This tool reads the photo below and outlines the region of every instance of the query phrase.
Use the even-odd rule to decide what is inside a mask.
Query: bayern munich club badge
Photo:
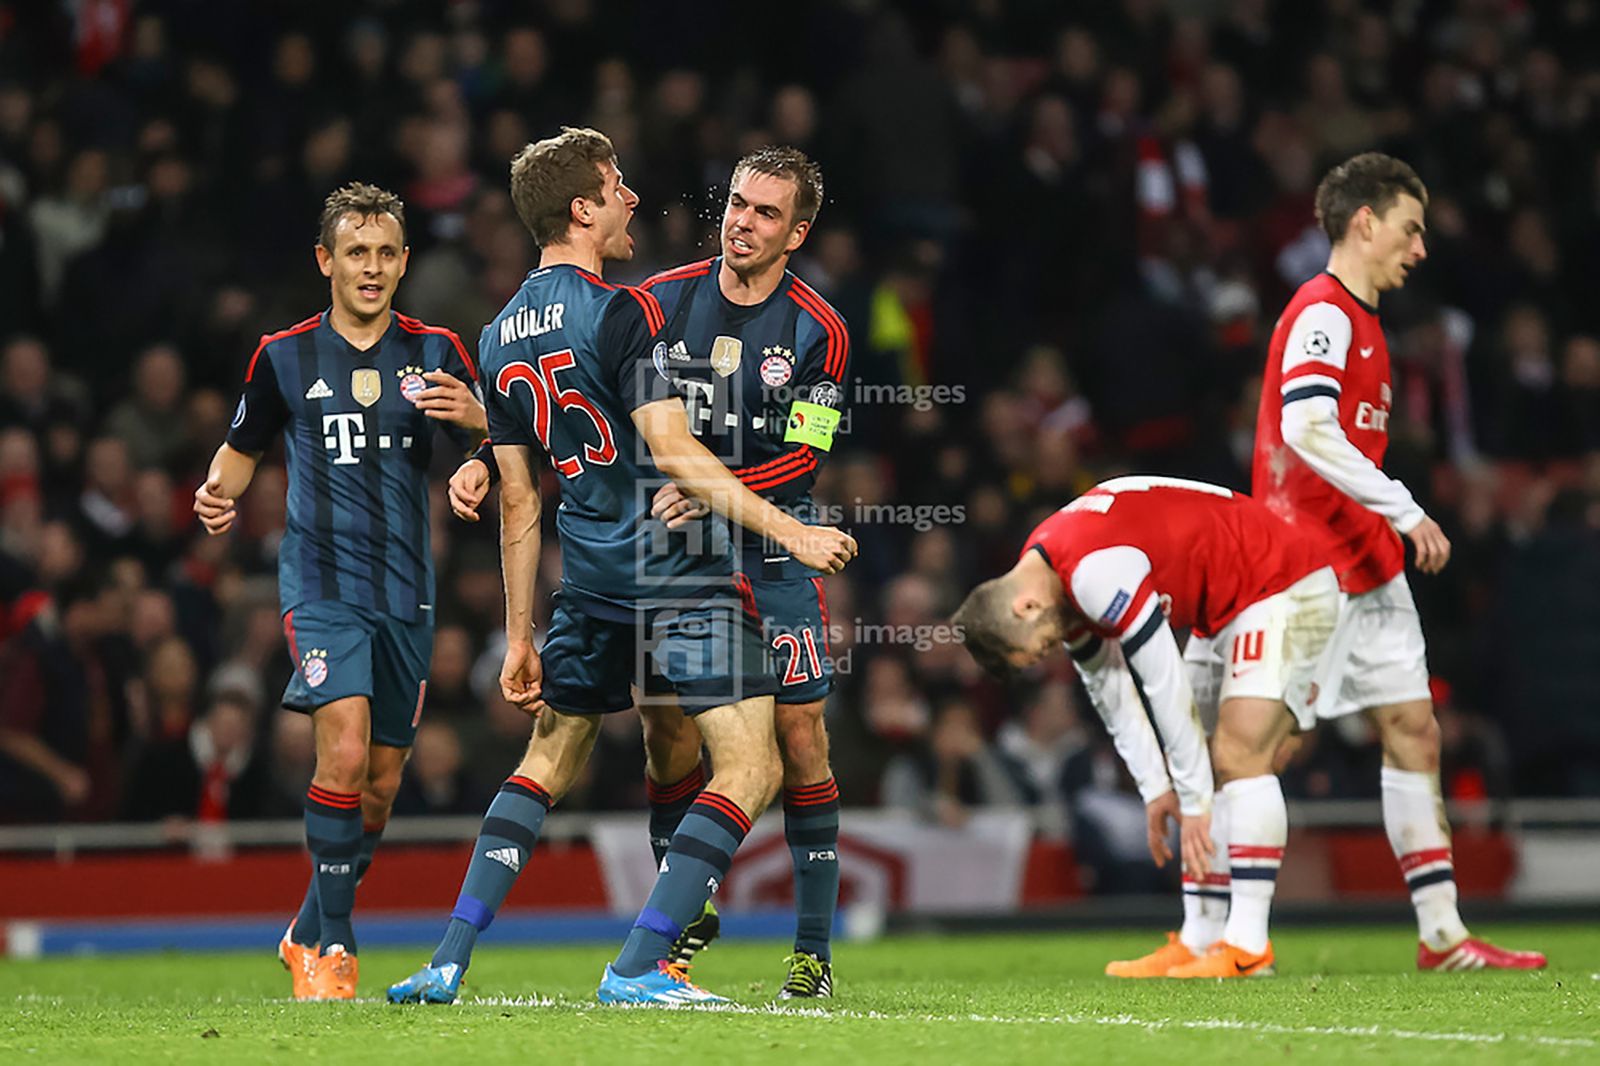
[[[429,387],[428,382],[423,378],[420,368],[408,366],[403,368],[398,372],[400,379],[399,390],[403,397],[415,404],[420,393]]]
[[[327,680],[329,672],[325,651],[321,649],[312,649],[303,657],[302,672],[307,685],[314,688],[318,687]]]
[[[771,346],[763,349],[764,358],[759,369],[760,375],[764,384],[770,387],[778,387],[789,383],[793,373],[793,356],[789,350],[780,346]]]

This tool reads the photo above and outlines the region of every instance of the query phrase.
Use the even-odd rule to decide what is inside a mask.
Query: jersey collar
[[[324,330],[333,343],[342,347],[350,357],[360,359],[374,357],[381,349],[395,331],[398,319],[397,314],[392,307],[389,313],[389,323],[385,331],[372,346],[364,350],[356,347],[332,326],[331,305],[322,314],[318,329]]]
[[[1377,307],[1368,303],[1355,295],[1339,278],[1325,269],[1322,273],[1329,277],[1344,290],[1355,303],[1372,316],[1379,317],[1379,311]]]

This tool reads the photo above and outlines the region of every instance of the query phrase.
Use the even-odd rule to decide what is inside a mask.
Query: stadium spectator
[[[621,59],[600,46],[604,4],[512,12],[507,5],[456,5],[446,26],[403,4],[302,21],[245,10],[240,23],[190,17],[181,4],[139,4],[125,35],[76,67],[72,15],[19,22],[0,42],[0,652],[5,661],[65,663],[60,722],[32,720],[33,696],[0,707],[9,736],[32,736],[64,761],[0,777],[6,820],[129,816],[144,800],[113,772],[136,758],[119,680],[143,675],[168,636],[188,644],[201,674],[192,699],[240,688],[262,702],[255,747],[271,768],[268,808],[292,816],[307,773],[301,723],[268,711],[289,670],[273,597],[257,581],[275,572],[286,489],[280,454],[267,454],[230,544],[206,544],[169,496],[195,479],[233,414],[234,392],[256,337],[327,303],[306,220],[330,189],[356,178],[406,189],[415,207],[408,305],[471,339],[520,282],[533,254],[503,192],[509,154],[564,122],[608,131],[645,196],[627,280],[705,256],[727,166],[751,140],[788,140],[817,156],[830,175],[830,202],[798,268],[848,320],[860,381],[817,495],[842,510],[863,555],[829,590],[841,682],[826,711],[846,804],[875,802],[889,759],[929,745],[931,708],[960,693],[977,715],[983,740],[1033,734],[1032,711],[968,673],[953,643],[915,647],[915,626],[939,622],[952,593],[1006,567],[1041,510],[1103,477],[1135,468],[1244,486],[1269,319],[1263,318],[1328,258],[1310,198],[1325,169],[1355,149],[1379,148],[1411,161],[1430,189],[1430,259],[1383,315],[1397,367],[1393,454],[1458,547],[1457,572],[1417,584],[1435,671],[1451,683],[1467,750],[1505,750],[1512,791],[1600,794],[1589,656],[1549,654],[1550,641],[1592,646],[1600,621],[1575,599],[1593,562],[1600,417],[1600,304],[1587,292],[1600,265],[1600,155],[1592,123],[1600,61],[1577,5],[1528,5],[1484,31],[1477,5],[1226,4],[1113,6],[1090,16],[1047,4],[975,15],[893,0],[879,5],[820,4],[817,31],[843,43],[803,63],[735,64],[734,23],[684,29],[658,16],[644,29],[672,60]],[[491,657],[502,604],[492,531],[445,522],[434,540],[447,659]],[[436,675],[424,718],[455,730],[473,788],[492,788],[527,724]],[[1373,738],[1327,734],[1304,746],[1286,777],[1294,795],[1372,796]],[[138,565],[97,621],[77,587],[123,558]],[[921,530],[892,510],[947,505],[962,518]],[[84,803],[74,774],[92,752],[107,768]],[[551,547],[542,570],[546,594],[560,556]],[[572,810],[603,795],[596,787],[566,800]],[[67,732],[109,722],[92,743]]]

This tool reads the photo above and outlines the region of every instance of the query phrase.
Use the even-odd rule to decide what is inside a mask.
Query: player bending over
[[[506,589],[507,653],[500,680],[506,698],[538,715],[528,751],[487,811],[448,929],[428,966],[388,989],[391,1002],[452,1002],[475,945],[529,858],[547,811],[571,787],[594,745],[600,714],[629,709],[647,674],[693,716],[713,759],[714,774],[677,826],[650,897],[598,989],[602,1003],[672,1004],[722,1002],[689,982],[683,968],[669,960],[673,945],[719,884],[751,824],[776,794],[782,776],[772,720],[774,683],[759,634],[735,596],[729,532],[719,518],[694,537],[650,519],[650,501],[664,478],[824,573],[840,570],[856,551],[853,540],[837,530],[807,526],[746,489],[690,432],[684,405],[665,372],[662,308],[647,292],[607,285],[598,275],[605,260],[632,257],[628,227],[638,200],[622,179],[610,140],[593,130],[570,129],[522,150],[511,167],[512,203],[541,248],[541,262],[479,341],[489,381],[489,421],[501,483],[501,546]],[[563,484],[557,522],[564,572],[542,655],[534,649],[531,618],[540,546],[541,505],[533,470],[534,441],[547,453]]]
[[[1116,976],[1218,977],[1269,974],[1275,963],[1268,930],[1269,909],[1287,835],[1286,807],[1271,761],[1278,744],[1297,725],[1309,728],[1339,611],[1338,583],[1318,546],[1250,498],[1204,483],[1157,477],[1124,477],[1101,483],[1035,528],[1018,562],[1007,574],[977,586],[954,616],[975,659],[998,676],[1040,661],[1065,641],[1088,692],[1146,801],[1152,854],[1165,862],[1167,821],[1179,812],[1185,895],[1183,930],[1147,959],[1107,967]],[[1190,675],[1220,676],[1216,722],[1217,792]],[[1181,656],[1171,627],[1192,629],[1194,636]],[[1167,751],[1164,760],[1150,717]],[[1220,903],[1226,885],[1232,909]]]
[[[294,668],[282,704],[313,716],[317,759],[304,813],[313,873],[301,909],[278,945],[296,999],[347,999],[355,996],[358,967],[351,917],[357,885],[371,863],[391,808],[419,721],[433,642],[434,585],[426,478],[435,424],[467,451],[485,437],[485,411],[475,391],[476,370],[456,334],[393,312],[392,300],[407,263],[403,204],[396,195],[356,182],[327,197],[315,252],[322,274],[330,279],[331,307],[299,324],[263,337],[246,369],[244,389],[231,427],[195,497],[194,509],[210,535],[227,532],[264,449],[286,429],[287,519],[279,554],[280,606]]]
[[[1315,197],[1316,215],[1333,245],[1326,270],[1300,287],[1277,322],[1270,342],[1256,430],[1252,492],[1273,511],[1325,544],[1348,599],[1349,618],[1341,627],[1342,682],[1317,708],[1321,718],[1363,711],[1376,728],[1384,751],[1381,784],[1384,825],[1414,903],[1420,938],[1416,965],[1421,969],[1535,969],[1546,965],[1541,953],[1503,950],[1470,935],[1459,914],[1449,831],[1440,789],[1440,732],[1430,700],[1424,638],[1405,572],[1404,536],[1414,544],[1417,569],[1437,574],[1449,561],[1450,543],[1404,485],[1382,473],[1392,397],[1389,353],[1376,305],[1382,292],[1399,288],[1424,258],[1426,188],[1407,163],[1370,152],[1350,159],[1323,178]]]
[[[768,147],[746,156],[734,167],[721,232],[722,255],[662,272],[640,286],[660,302],[664,318],[665,370],[685,397],[690,429],[751,490],[804,520],[813,515],[810,489],[829,450],[846,394],[849,339],[842,316],[786,267],[809,233],[824,196],[817,165],[796,149]],[[826,601],[820,575],[778,546],[751,537],[739,550],[736,578],[748,608],[759,616],[778,680],[775,729],[783,764],[784,827],[793,863],[796,934],[780,999],[830,997],[833,990],[830,940],[838,893],[839,794],[829,764],[823,707],[832,684]],[[704,785],[700,731],[647,679],[644,719],[650,842],[659,865],[680,821]],[[473,521],[491,480],[486,465],[469,460],[451,480],[452,504],[458,515]],[[672,529],[699,518],[705,507],[669,482],[657,494],[652,511]],[[718,934],[719,920],[709,900],[705,913],[685,927],[672,956],[685,967]]]

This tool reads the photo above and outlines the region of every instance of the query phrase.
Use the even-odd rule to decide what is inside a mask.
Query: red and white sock
[[[1214,793],[1211,826],[1211,838],[1214,848],[1210,869],[1203,881],[1197,882],[1186,874],[1182,878],[1184,920],[1180,935],[1181,942],[1197,955],[1203,954],[1216,942],[1223,939],[1229,908],[1231,878],[1230,874],[1228,818],[1229,807],[1224,791]]]
[[[1433,951],[1445,951],[1470,935],[1459,914],[1449,831],[1443,804],[1438,773],[1411,772],[1384,765],[1381,775],[1383,816],[1386,832],[1411,894],[1422,942]]]
[[[1268,945],[1270,908],[1287,838],[1287,811],[1280,783],[1274,774],[1231,781],[1222,789],[1229,809],[1229,855],[1231,883],[1231,904],[1224,935],[1226,942],[1254,955],[1263,953]]]

